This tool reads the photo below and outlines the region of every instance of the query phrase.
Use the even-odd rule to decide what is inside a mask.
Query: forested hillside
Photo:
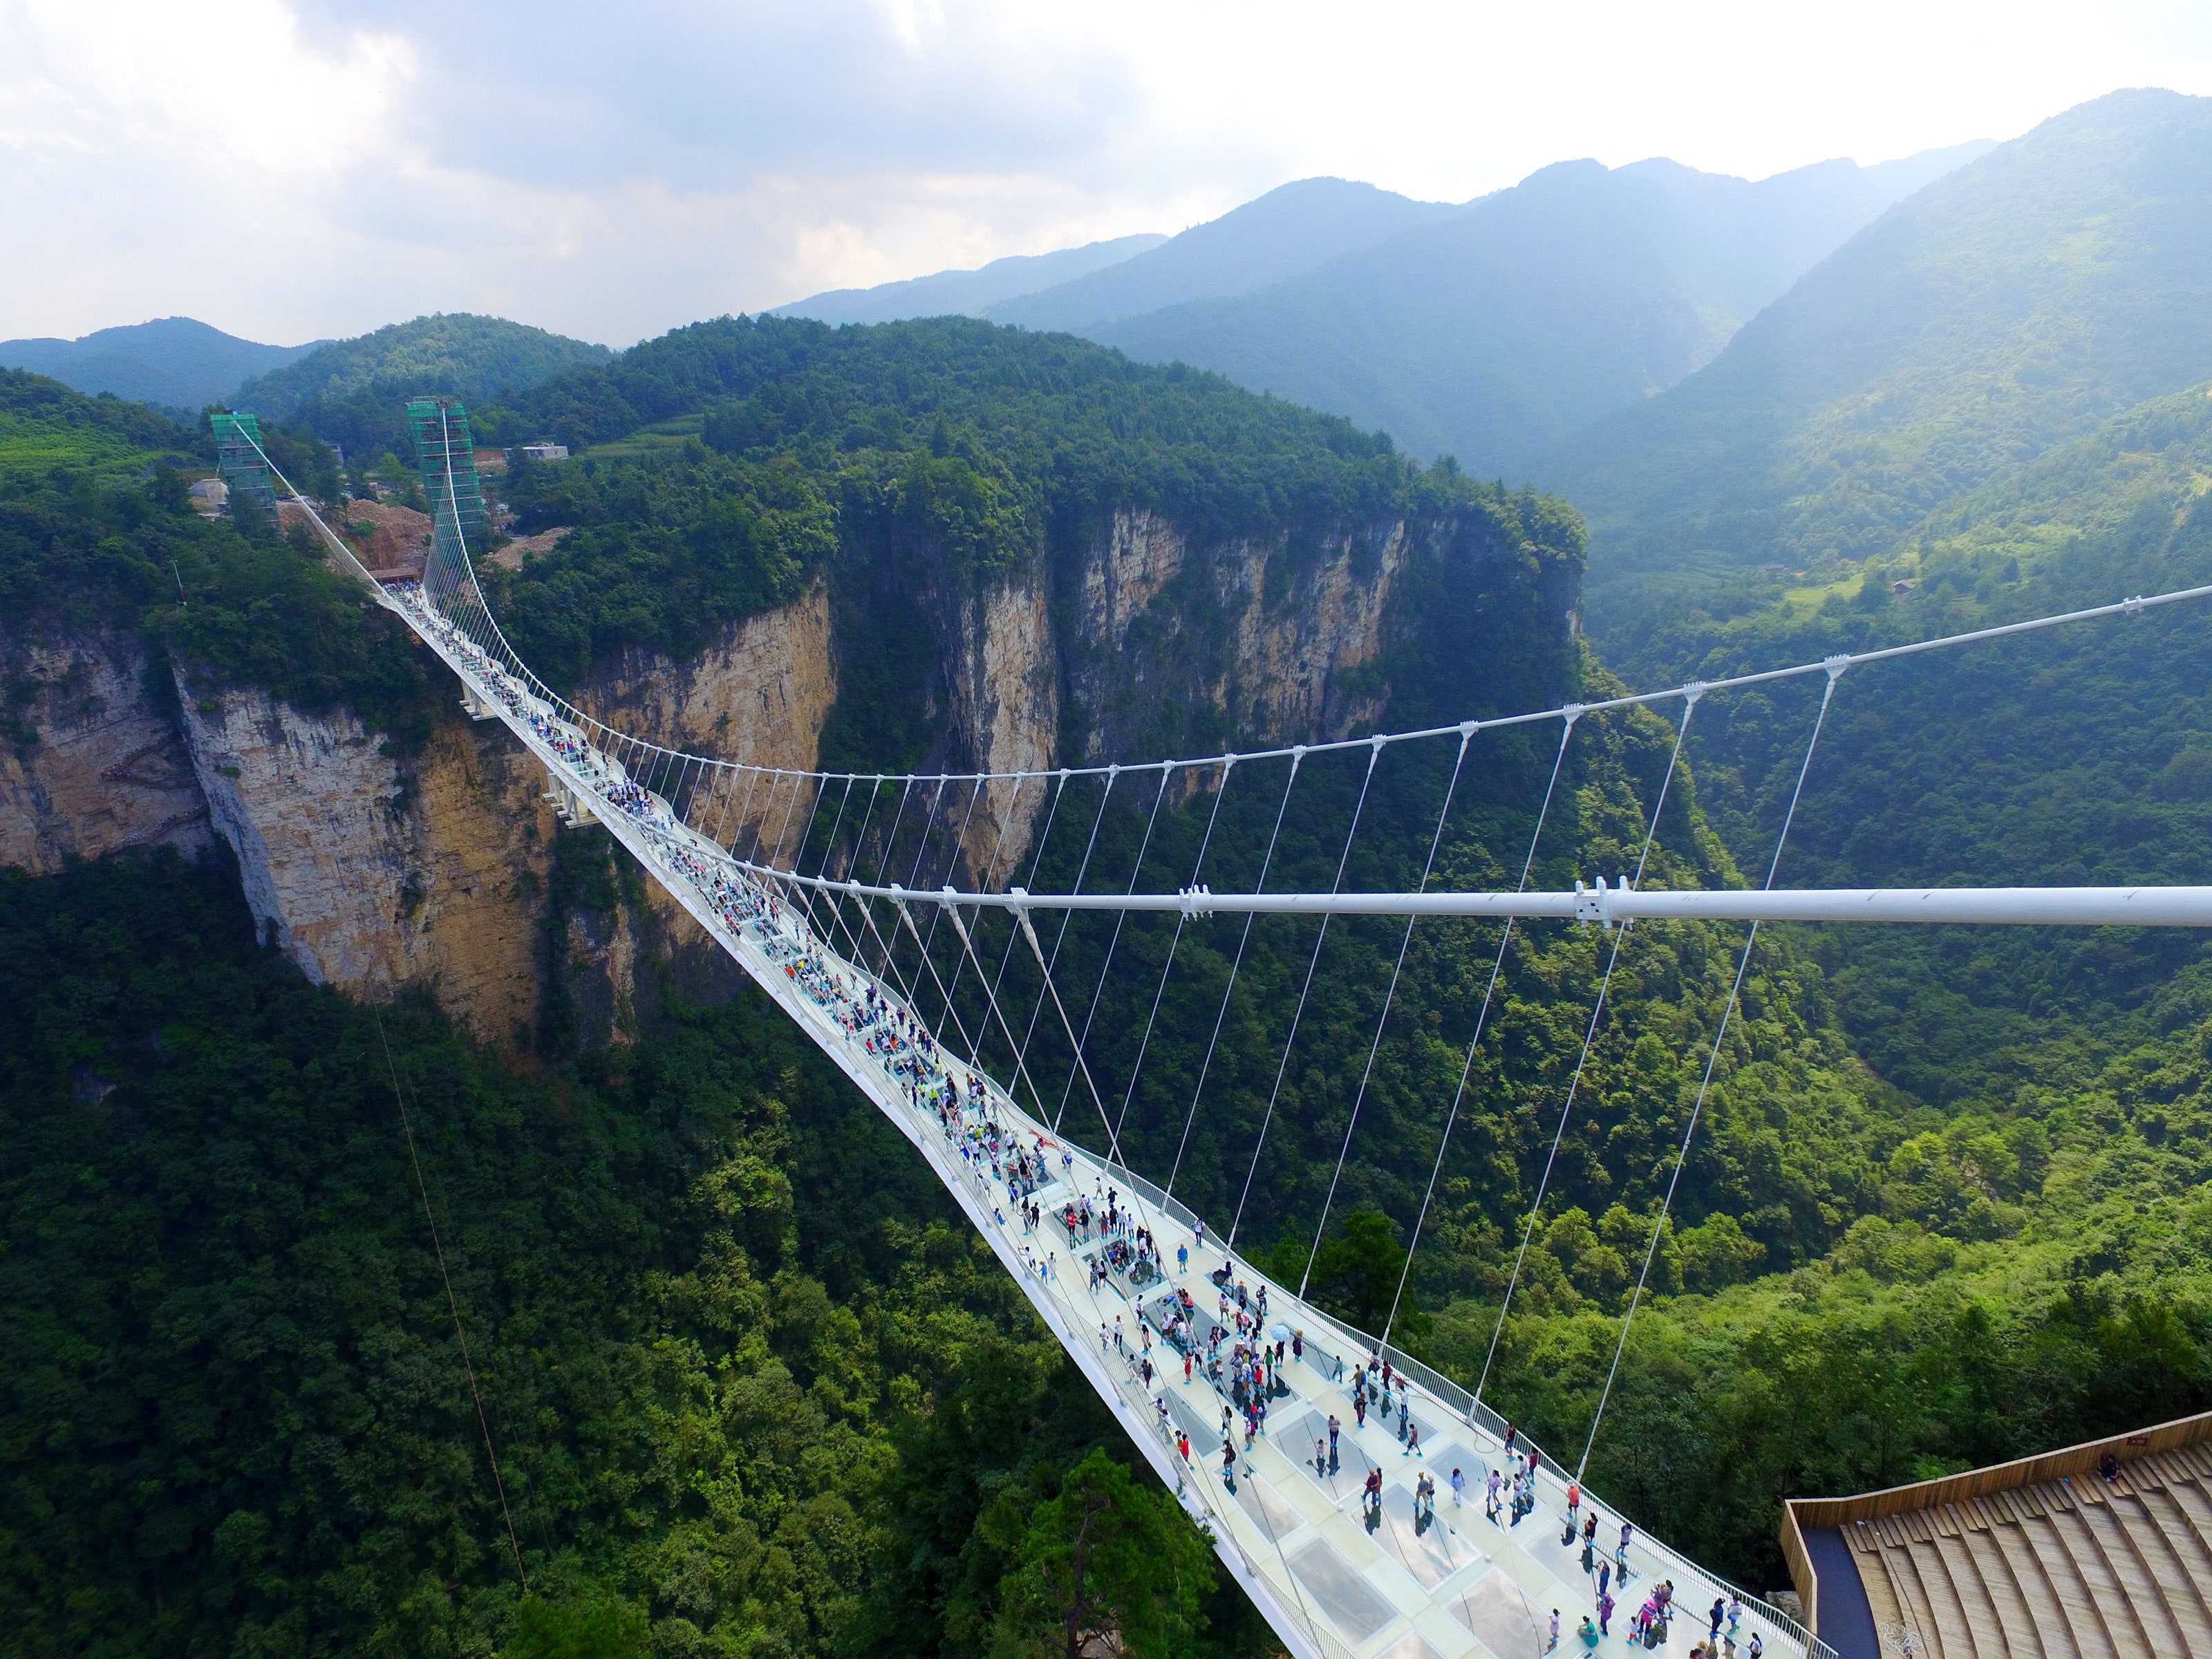
[[[1071,325],[1147,362],[1182,361],[1386,430],[1415,455],[1452,454],[1478,475],[1525,478],[1540,455],[1600,418],[1642,402],[1705,364],[1746,320],[1884,208],[1981,149],[1967,146],[1866,168],[1839,160],[1753,182],[1711,175],[1656,159],[1610,171],[1590,160],[1556,164],[1465,208],[1249,293]]]
[[[527,388],[568,368],[608,360],[608,349],[496,318],[442,313],[387,325],[369,334],[331,343],[277,369],[247,380],[234,392],[234,406],[269,416],[343,447],[350,459],[369,466],[387,451],[411,459],[404,418],[404,403],[414,396],[453,396],[475,404]],[[526,441],[538,434],[501,434],[493,424],[476,434],[486,442]]]
[[[288,348],[240,339],[187,317],[172,317],[136,325],[101,329],[74,340],[47,338],[0,341],[0,368],[18,368],[55,378],[76,390],[95,395],[100,392],[180,411],[195,410],[234,390],[244,380],[278,368],[316,348],[316,343]]]
[[[1747,566],[1796,570],[1884,553],[1927,517],[2004,471],[2145,400],[2168,395],[2212,375],[2212,101],[2157,90],[2117,93],[2057,117],[1900,204],[1827,259],[1743,330],[1715,361],[1676,388],[1564,445],[1536,471],[1592,516],[1595,626],[1600,633],[1640,607],[1650,577],[1675,588],[1687,571],[1732,577]]]

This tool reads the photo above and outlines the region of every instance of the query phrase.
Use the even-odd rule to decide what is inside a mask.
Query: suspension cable
[[[994,879],[1000,854],[1026,781],[1027,774],[1018,775],[1005,815],[1000,818],[997,833],[990,855],[977,880],[978,888],[988,890]],[[948,1006],[952,993],[957,989],[967,965],[969,952],[963,951],[956,959],[954,972],[946,993]],[[929,935],[933,939],[939,918],[933,916]],[[970,811],[972,815],[974,802],[971,797]],[[976,787],[979,791],[983,787],[980,783]]]
[[[1280,1061],[1227,1243],[1231,1249],[1241,1226],[1241,1220],[1280,1093],[1302,1017],[1333,916],[1324,914],[1285,1040]],[[1382,745],[1372,744],[1360,790],[1331,890],[1332,895],[1340,889]]]
[[[1749,929],[1686,1128],[1638,1279],[1624,1319],[1619,1342],[1594,1416],[1586,1447],[1577,1468],[1577,1480],[1587,1468],[1656,1254],[1702,1112],[1756,945],[1759,925],[1755,921]],[[1797,779],[1779,831],[1764,889],[1771,889],[1831,702],[1844,666],[1838,664],[1829,672]]]
[[[970,797],[949,854],[948,872],[957,871],[965,852],[965,838],[982,786],[980,780],[971,784]],[[909,931],[914,933],[918,944],[927,957],[943,913],[940,909],[933,914],[927,937],[915,928],[909,918]],[[933,966],[932,975],[950,1006],[950,993]],[[964,1030],[955,1018],[955,1028],[963,1030],[962,1041],[965,1042]],[[979,879],[978,886],[987,885],[987,882]],[[964,956],[958,961],[964,965]]]
[[[374,1021],[391,1078],[411,1165],[449,1308],[457,1341],[486,1451],[522,1593],[528,1596],[529,1586],[489,1423],[431,1206],[407,1107],[388,1038],[379,1015]]]
[[[1115,923],[1078,1046],[1086,1044],[1103,998],[1103,990],[1128,914],[1126,909],[1116,913]],[[1124,896],[1133,896],[1167,791],[1170,772],[1164,765],[1154,800]],[[1057,1134],[1075,1075],[1072,1069],[1053,1123],[1054,1133]]]
[[[1443,1163],[1481,1040],[1513,933],[1516,919],[1508,917],[1497,952],[1432,1166],[1391,1307],[1380,1339],[1385,1351],[1405,1291]],[[1559,743],[1516,891],[1525,890],[1532,874],[1534,863],[1579,709],[1566,715]]]
[[[1166,1193],[1172,1194],[1199,1103],[1219,1040],[1257,913],[1247,912],[1212,1034],[1187,1115]],[[1304,754],[1302,750],[1294,751],[1282,795],[1254,891],[1263,891],[1291,793]]]
[[[1058,775],[1043,830],[1032,850],[1030,879],[1032,883],[1041,866],[1068,775],[1063,770]],[[987,996],[994,1004],[1013,954],[1013,947],[1019,936],[1019,928],[1010,924],[1008,939],[997,972],[988,983]],[[976,1063],[979,1054],[971,1053],[969,1061],[971,1067]],[[1010,1044],[1013,1042],[1009,1030],[1007,1035]],[[979,976],[983,970],[978,963]]]
[[[1117,1120],[1117,1127],[1124,1127],[1138,1083],[1182,934],[1188,925],[1188,917],[1179,911],[1161,975]],[[1194,865],[1190,882],[1191,888],[1196,890],[1225,791],[1231,763],[1224,763]]]
[[[1325,1200],[1315,1239],[1302,1276],[1298,1296],[1303,1301],[1314,1264],[1318,1258],[1334,1196],[1340,1179],[1393,1004],[1417,917],[1408,916],[1350,1115],[1340,1153]],[[1425,893],[1433,869],[1471,738],[1479,726],[1471,722],[1462,736],[1417,890]]]
[[[1063,913],[1049,960],[1042,964],[1047,983],[1041,987],[1016,1057],[1018,1069],[1024,1067],[1027,1049],[1034,1039],[1036,1027],[1048,989],[1051,970],[1055,967],[1073,919],[1072,912]],[[1121,769],[1117,765],[1108,768],[1106,786],[1087,838],[1085,848],[1071,892],[1080,893]],[[1042,1120],[1043,1104],[1041,1093],[1035,1099],[1039,1119]]]
[[[1625,921],[1614,934],[1589,1021],[1528,1218],[1474,1395],[1479,1403],[1494,1359],[1502,1332],[1550,1182],[1565,1133],[1601,1019],[1612,979],[1631,929]],[[1698,698],[1693,693],[1686,707],[1640,851],[1633,884],[1639,887]]]

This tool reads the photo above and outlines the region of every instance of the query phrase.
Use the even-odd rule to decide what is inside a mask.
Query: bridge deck
[[[1207,1239],[1199,1246],[1194,1218],[1142,1182],[1036,1124],[988,1076],[943,1053],[870,1052],[889,1018],[857,1029],[871,988],[894,1014],[906,1012],[901,990],[838,953],[782,898],[736,870],[720,848],[698,836],[431,608],[417,589],[402,585],[386,600],[462,678],[472,713],[497,714],[547,768],[567,818],[596,816],[871,1098],[921,1152],[1156,1470],[1212,1535],[1218,1556],[1294,1654],[1338,1659],[1533,1659],[1547,1651],[1553,1609],[1561,1615],[1560,1652],[1586,1651],[1574,1632],[1596,1596],[1575,1545],[1560,1542],[1567,1485],[1547,1458],[1536,1482],[1536,1507],[1515,1527],[1485,1518],[1483,1495],[1490,1473],[1505,1462],[1498,1437],[1437,1378],[1416,1381],[1410,1399],[1421,1450],[1414,1456],[1378,1413],[1358,1426],[1348,1386],[1370,1344]],[[1208,1275],[1224,1267],[1254,1292],[1267,1285],[1267,1323],[1303,1333],[1304,1356],[1278,1372],[1287,1392],[1271,1401],[1264,1433],[1247,1449],[1239,1421],[1231,1468],[1223,1470],[1222,1393],[1199,1370],[1188,1381],[1151,1308],[1169,1287],[1187,1287],[1210,1316],[1216,1291]],[[1602,1653],[1627,1653],[1630,1618],[1656,1583],[1672,1581],[1677,1612],[1656,1650],[1685,1656],[1706,1634],[1705,1610],[1729,1589],[1672,1552],[1639,1536],[1627,1550],[1627,1576]],[[1094,1286],[1085,1268],[1098,1237],[1072,1241],[1050,1213],[1074,1194],[1102,1203],[1109,1188],[1156,1239],[1168,1278],[1138,1292],[1120,1273]],[[1006,1164],[960,1155],[969,1130],[988,1119],[1024,1152],[1043,1152],[1044,1177],[1031,1194],[1047,1216],[1034,1231],[1020,1218]],[[1744,1654],[1755,1632],[1768,1655],[1805,1653],[1803,1633],[1762,1605],[1747,1601],[1735,1651]],[[941,1113],[908,1084],[964,1101],[973,1078],[988,1107]],[[1138,1377],[1140,1324],[1150,1323],[1153,1359],[1164,1368],[1148,1391]],[[1415,1480],[1425,1469],[1438,1487],[1432,1515],[1416,1515]],[[1335,1462],[1315,1455],[1332,1413],[1341,1423]],[[1620,1516],[1601,1505],[1600,1544],[1609,1559]],[[1454,1504],[1448,1475],[1455,1466],[1468,1477],[1464,1504]],[[1364,1502],[1365,1477],[1382,1471],[1380,1508]],[[1178,1246],[1192,1252],[1186,1271],[1173,1267]],[[1190,1437],[1188,1461],[1175,1443],[1178,1429]]]

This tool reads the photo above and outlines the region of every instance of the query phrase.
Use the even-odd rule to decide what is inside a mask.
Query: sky
[[[276,343],[352,334],[431,311],[486,311],[620,347],[700,318],[1139,231],[1176,232],[1292,179],[1334,173],[1429,199],[1464,200],[1576,156],[1619,165],[1652,155],[1753,179],[1838,155],[1870,162],[1979,137],[2009,138],[2074,104],[2122,86],[2156,85],[2212,95],[2212,5],[2180,0],[1902,3],[1449,4],[1292,0],[842,0],[325,3],[324,0],[228,0],[219,9],[143,0],[0,0],[0,337],[64,335],[178,313]]]

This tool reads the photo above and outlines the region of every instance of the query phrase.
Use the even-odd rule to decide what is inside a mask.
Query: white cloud
[[[617,8],[570,0],[500,8],[390,0],[369,27],[337,0],[232,0],[218,11],[122,0],[0,0],[0,334],[67,333],[180,311],[262,339],[351,332],[430,309],[489,309],[617,344],[700,316],[1142,229],[1176,230],[1291,178],[1328,172],[1431,198],[1462,200],[1571,155],[1620,163],[1654,154],[1753,177],[1842,154],[1869,161],[1979,136],[2006,137],[2081,100],[2130,83],[2212,94],[2212,26],[2202,5],[2153,0],[2099,8],[1870,0],[1846,9],[1717,0],[1666,8],[1595,0],[1571,8],[1270,0],[1122,0],[1085,7],[1002,0],[674,0]]]

